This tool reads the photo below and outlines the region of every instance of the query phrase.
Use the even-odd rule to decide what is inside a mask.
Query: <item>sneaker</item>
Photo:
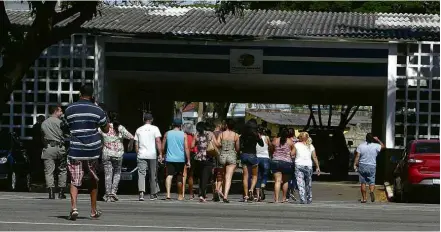
[[[261,191],[261,200],[264,201],[266,197],[265,192],[265,188],[262,188]]]
[[[151,194],[150,196],[150,200],[153,201],[153,200],[157,200],[158,198],[157,194]]]
[[[293,200],[293,201],[297,201],[297,199],[296,199],[294,190],[290,190],[289,193],[289,198]]]
[[[139,201],[144,201],[144,192],[140,192],[139,195]]]
[[[77,209],[72,209],[68,217],[68,220],[76,221],[77,217],[78,217],[78,213]]]
[[[119,199],[116,194],[114,194],[111,196],[112,200],[116,202],[117,201],[119,201]]]

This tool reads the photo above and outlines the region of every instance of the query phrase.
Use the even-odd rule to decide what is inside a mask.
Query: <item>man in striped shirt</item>
[[[93,91],[92,85],[86,84],[81,87],[80,92],[80,100],[71,104],[66,108],[65,115],[66,120],[69,126],[71,136],[70,145],[68,156],[68,168],[71,175],[71,183],[70,187],[71,197],[71,210],[69,218],[74,221],[78,216],[78,212],[76,207],[77,203],[78,187],[81,186],[85,168],[91,177],[90,193],[91,199],[91,218],[97,218],[102,214],[97,209],[96,205],[98,190],[97,192],[98,181],[97,170],[98,162],[102,149],[101,135],[98,131],[98,127],[106,134],[109,130],[109,126],[105,112],[92,101]]]

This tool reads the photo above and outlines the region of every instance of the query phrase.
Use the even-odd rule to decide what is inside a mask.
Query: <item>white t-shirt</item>
[[[256,144],[256,154],[258,158],[270,158],[269,155],[268,146],[266,136],[261,136],[262,139],[264,143],[264,146],[262,147],[258,144]]]
[[[149,124],[145,124],[136,130],[135,137],[134,135],[134,140],[138,142],[138,146],[139,148],[137,156],[140,159],[156,159],[157,157],[156,142],[156,138],[160,138],[161,134],[158,128],[158,127]]]
[[[303,143],[299,142],[298,142],[294,145],[296,150],[295,163],[296,165],[312,167],[312,152],[316,150],[315,149],[313,145],[310,145],[309,147]]]

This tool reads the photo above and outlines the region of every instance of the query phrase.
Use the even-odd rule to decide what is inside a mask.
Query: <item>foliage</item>
[[[7,14],[4,1],[0,1],[0,14],[2,25],[0,28],[0,49],[3,64],[0,68],[0,90],[3,102],[0,106],[0,116],[6,109],[6,105],[13,90],[17,88],[25,74],[34,61],[39,57],[43,50],[55,43],[66,38],[79,31],[82,24],[99,14],[102,1],[28,1],[30,12],[33,20],[30,26],[25,28],[25,30],[13,26]],[[68,23],[60,24],[67,19],[70,19]]]
[[[261,9],[284,10],[291,11],[295,10],[304,11],[349,12],[377,12],[400,13],[436,14],[440,14],[440,1],[254,1],[250,2],[232,1],[218,1],[219,6],[217,10],[220,19],[225,22],[226,15],[231,14],[236,15],[241,13],[245,9]]]

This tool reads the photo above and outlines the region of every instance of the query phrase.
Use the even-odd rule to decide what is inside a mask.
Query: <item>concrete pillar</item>
[[[395,148],[395,123],[396,101],[396,93],[397,89],[396,85],[397,67],[397,43],[393,43],[389,43],[388,67],[387,90],[385,96],[386,100],[385,113],[385,123],[386,121],[385,130],[385,136],[384,141],[387,148]]]
[[[94,83],[93,81],[94,87],[94,92],[95,98],[97,102],[104,102],[104,104],[106,100],[104,96],[110,92],[106,93],[105,89],[106,85],[105,74],[105,47],[104,49],[105,44],[103,40],[100,36],[95,36],[95,66]]]
[[[381,102],[376,103],[378,104],[373,105],[372,116],[372,132],[374,136],[378,136],[380,140],[385,141],[386,133],[386,125],[385,112],[384,112],[386,108],[384,105],[386,104],[386,100],[385,100]],[[376,184],[383,184],[386,176],[387,168],[387,157],[385,152],[381,152],[377,158]]]

